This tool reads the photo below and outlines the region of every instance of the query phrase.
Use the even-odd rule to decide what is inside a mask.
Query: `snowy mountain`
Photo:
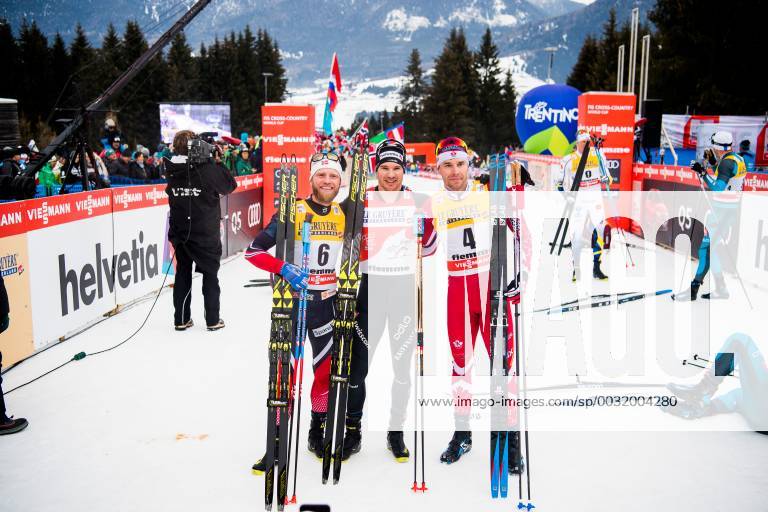
[[[549,54],[540,50],[549,47],[557,47],[558,51],[555,55],[552,76],[555,81],[561,82],[566,79],[577,57],[583,42],[587,35],[599,36],[612,8],[616,11],[619,26],[630,19],[632,8],[639,7],[641,22],[646,22],[648,13],[655,3],[655,0],[596,0],[585,7],[556,17],[532,21],[505,33],[502,39],[497,41],[502,55],[516,54],[521,55],[527,64],[527,71],[536,76],[546,77]]]
[[[594,0],[579,1],[565,0],[527,0],[532,4],[544,12],[549,17],[554,17],[576,11],[593,2]]]

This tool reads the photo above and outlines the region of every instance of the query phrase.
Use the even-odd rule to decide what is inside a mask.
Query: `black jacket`
[[[129,163],[129,177],[135,179],[140,179],[144,180],[149,178],[147,173],[146,166],[144,167],[140,166],[137,162],[133,161]]]
[[[168,182],[166,190],[169,199],[170,217],[168,238],[174,244],[188,241],[199,246],[220,247],[220,196],[231,194],[238,185],[225,166],[212,163],[187,166],[186,157],[175,156],[171,159],[163,158]]]
[[[7,293],[2,275],[0,275],[0,320],[1,320],[10,313],[9,301]]]
[[[130,177],[130,164],[125,162],[118,158],[108,164],[108,171],[110,175],[117,175],[126,177]]]

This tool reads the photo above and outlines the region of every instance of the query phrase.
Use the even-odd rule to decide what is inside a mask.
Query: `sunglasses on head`
[[[325,153],[315,153],[311,158],[311,162],[318,162],[325,159],[335,161],[339,161],[339,156],[333,152]]]
[[[464,152],[468,152],[468,148],[466,144],[462,139],[455,137],[451,137],[441,140],[436,149],[436,155],[439,155],[441,152],[453,149],[454,150],[463,150]]]

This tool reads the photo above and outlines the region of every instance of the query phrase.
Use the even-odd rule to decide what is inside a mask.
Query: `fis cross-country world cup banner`
[[[570,86],[559,84],[547,84],[532,89],[522,97],[519,103],[516,116],[516,128],[525,152],[536,154],[549,154],[557,156],[564,156],[571,152],[576,135],[578,120],[578,97],[581,92]]]

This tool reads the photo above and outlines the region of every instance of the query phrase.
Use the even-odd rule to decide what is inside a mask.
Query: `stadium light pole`
[[[624,70],[625,45],[619,45],[617,61],[618,59],[617,80],[617,92],[623,92]]]
[[[264,85],[265,89],[264,94],[264,104],[268,103],[267,102],[268,96],[268,81],[269,77],[273,76],[273,73],[267,72],[261,72],[264,77]]]
[[[547,75],[547,82],[549,83],[551,80],[552,68],[553,70],[554,56],[555,53],[558,49],[558,47],[547,47],[543,49],[543,51],[549,52],[548,68]]]
[[[630,60],[629,65],[628,87],[627,91],[631,93],[635,93],[635,80],[637,47],[637,43],[639,23],[639,8],[633,8],[631,12],[630,33],[630,41],[629,56]]]

